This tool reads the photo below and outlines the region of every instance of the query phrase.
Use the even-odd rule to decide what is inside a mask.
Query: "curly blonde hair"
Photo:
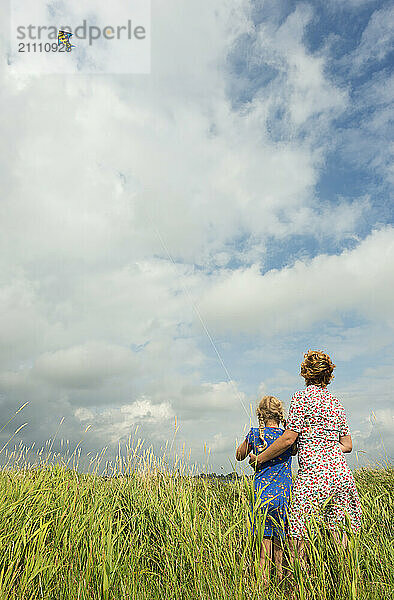
[[[323,387],[329,384],[333,377],[333,371],[336,365],[331,360],[327,354],[320,350],[309,350],[304,355],[304,359],[301,365],[300,375],[304,377],[306,385],[315,385]]]
[[[258,418],[259,426],[259,434],[261,439],[264,440],[264,431],[265,423],[269,420],[273,420],[279,423],[280,425],[281,421],[286,428],[286,423],[284,414],[284,410],[282,402],[274,396],[264,396],[260,401],[256,410],[256,414]]]

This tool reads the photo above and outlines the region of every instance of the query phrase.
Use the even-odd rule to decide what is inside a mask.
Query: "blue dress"
[[[255,505],[252,509],[253,525],[254,529],[257,514],[260,508],[265,517],[264,532],[264,537],[274,537],[284,539],[287,531],[287,516],[292,484],[291,463],[292,456],[290,448],[277,457],[260,465],[254,475]],[[283,434],[283,429],[274,427],[264,427],[264,439],[268,446]],[[258,428],[252,428],[246,438],[254,453],[258,455],[257,447],[262,444]]]

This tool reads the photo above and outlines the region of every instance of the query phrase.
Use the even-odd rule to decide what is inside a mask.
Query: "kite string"
[[[251,416],[245,405],[234,381],[230,376],[229,372],[219,351],[207,327],[201,314],[192,298],[188,289],[182,282],[181,285],[191,304],[207,336],[223,368],[226,374],[228,382],[232,385],[237,396],[248,418]],[[161,234],[151,219],[150,219],[154,229],[168,257],[176,268],[176,264]]]

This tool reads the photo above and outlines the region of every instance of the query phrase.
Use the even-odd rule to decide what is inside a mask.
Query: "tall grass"
[[[0,599],[34,600],[42,598],[55,600],[100,599],[205,599],[288,598],[290,591],[285,582],[293,582],[296,597],[303,599],[387,599],[393,596],[393,501],[394,469],[390,466],[357,470],[355,475],[363,510],[363,528],[361,534],[351,538],[348,550],[343,553],[322,529],[309,548],[309,572],[299,560],[288,568],[286,581],[279,586],[273,575],[269,590],[264,589],[248,521],[248,512],[252,481],[247,478],[224,483],[194,477],[180,460],[169,469],[166,460],[157,462],[152,453],[143,451],[137,446],[124,457],[119,456],[113,467],[118,477],[104,478],[94,466],[89,473],[81,473],[73,462],[78,451],[64,461],[46,459],[32,466],[14,456],[6,462],[0,473]]]

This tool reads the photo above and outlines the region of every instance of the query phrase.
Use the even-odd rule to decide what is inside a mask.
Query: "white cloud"
[[[394,90],[394,78],[385,68],[374,75],[354,92],[354,100],[351,105],[350,112],[357,124],[346,129],[344,133],[341,151],[349,163],[356,165],[359,169],[362,165],[379,177],[379,186],[382,178],[389,188],[394,183],[393,172],[393,148],[391,143],[392,101]]]
[[[75,417],[81,421],[82,422],[88,421],[92,421],[94,418],[94,413],[90,410],[84,407],[77,408],[74,412]]]
[[[373,62],[379,61],[383,60],[392,49],[393,41],[394,9],[392,5],[388,5],[376,11],[372,14],[367,26],[364,30],[358,47],[348,58],[351,62],[353,70],[356,71],[364,69]]]
[[[329,0],[329,4],[330,4],[334,5],[336,10],[339,9],[346,10],[358,8],[359,7],[376,1],[374,0],[349,0],[345,3],[340,0]],[[326,0],[324,0],[325,2],[326,4]]]
[[[33,368],[33,375],[44,379],[52,384],[67,388],[74,388],[99,387],[107,379],[127,373],[131,376],[136,374],[136,359],[132,352],[127,348],[99,342],[90,341],[83,345],[55,351],[38,357]]]
[[[150,399],[143,397],[130,404],[122,405],[118,407],[110,407],[96,414],[92,425],[92,429],[95,435],[100,435],[111,443],[116,445],[119,441],[128,440],[132,433],[133,427],[138,424],[147,425],[158,429],[156,436],[160,438],[167,430],[169,426],[169,421],[174,415],[172,408],[168,402],[163,402],[159,404],[153,404]],[[149,438],[147,442],[149,445]]]
[[[26,243],[29,247],[29,268],[41,278],[42,272],[60,265],[75,276],[110,262],[119,264],[163,251],[155,235],[150,218],[156,223],[174,255],[204,265],[223,251],[223,244],[239,235],[240,230],[251,234],[258,249],[266,235],[281,236],[304,231],[305,219],[314,215],[313,189],[324,155],[324,137],[331,120],[343,111],[347,101],[346,94],[326,79],[324,58],[307,54],[302,40],[311,12],[300,7],[278,28],[260,28],[251,59],[271,64],[279,71],[272,85],[256,96],[245,111],[234,111],[226,94],[229,75],[224,68],[226,53],[239,35],[252,29],[243,9],[226,2],[213,9],[208,3],[190,2],[187,11],[181,11],[179,2],[155,7],[154,66],[150,78],[134,79],[132,86],[113,80],[62,78],[54,86],[51,79],[23,81],[6,77],[7,92],[13,99],[14,111],[3,133],[17,142],[24,171],[5,176],[13,192],[5,200],[6,234],[2,241],[4,252],[12,246],[14,257],[26,265]],[[272,114],[284,108],[283,140],[273,143],[270,133]],[[59,129],[58,98],[68,98],[62,105],[61,123],[62,144],[47,152],[52,136],[59,133]],[[315,220],[314,231],[321,235],[330,228],[319,228],[319,220]],[[40,112],[42,94],[47,99],[48,111]],[[302,142],[296,137],[300,127],[307,133]],[[21,240],[17,233],[23,226],[27,237]],[[331,218],[332,229],[343,220]],[[45,187],[41,186],[41,174],[45,171]],[[182,213],[182,228],[176,221]],[[189,68],[198,61],[198,69]],[[65,185],[67,193],[58,193]],[[300,220],[299,211],[306,208]],[[133,102],[127,100],[132,92]]]
[[[305,30],[312,18],[312,10],[305,4],[296,9],[279,29],[273,40],[275,48],[285,55],[288,64],[287,79],[287,86],[290,92],[289,107],[291,119],[295,126],[299,126],[312,117],[323,114],[326,120],[345,108],[347,101],[347,97],[345,92],[333,86],[324,75],[325,58],[313,56],[306,51],[302,41]],[[261,34],[267,36],[266,27]]]
[[[321,204],[314,190],[333,140],[333,122],[349,105],[348,95],[326,75],[327,57],[309,54],[303,40],[314,13],[303,4],[280,23],[255,28],[249,16],[253,3],[207,2],[172,0],[155,4],[151,75],[147,77],[14,77],[3,69],[0,99],[2,139],[7,141],[0,176],[2,186],[0,256],[0,371],[1,409],[7,414],[29,398],[27,438],[47,439],[64,415],[64,436],[77,440],[83,425],[93,420],[86,443],[96,448],[127,434],[132,424],[143,423],[144,434],[156,442],[167,437],[172,414],[180,418],[182,435],[199,453],[203,440],[222,443],[217,430],[230,439],[244,429],[241,399],[249,409],[248,394],[239,379],[250,376],[242,370],[228,383],[184,290],[185,285],[196,302],[201,297],[201,310],[213,329],[265,333],[301,331],[338,311],[358,310],[363,317],[387,324],[392,298],[387,261],[392,248],[390,229],[378,231],[352,251],[336,256],[322,256],[262,275],[272,239],[285,245],[292,235],[311,236],[316,242],[354,238],[372,199],[363,197],[350,204],[343,198],[334,209]],[[252,43],[248,47],[250,66],[273,68],[273,80],[242,103],[227,95],[235,78],[243,86],[242,76],[231,72],[228,60],[244,33]],[[276,341],[282,353],[257,348],[253,360],[276,366],[266,385],[292,385],[290,367],[277,368],[278,356],[290,360],[295,348],[285,338]],[[254,355],[249,346],[235,359],[245,368]],[[177,263],[172,265],[155,231],[155,225]],[[357,340],[348,335],[349,356],[357,351]],[[239,261],[245,268],[230,272],[231,261]],[[339,321],[337,336],[347,338]],[[368,340],[379,337],[377,326]],[[220,350],[227,341],[219,338]]]
[[[225,452],[228,453],[232,452],[235,453],[235,442],[234,438],[226,437],[221,432],[214,435],[212,441],[208,445],[211,450],[212,454],[221,453]]]
[[[394,428],[394,409],[390,408],[373,410],[364,421],[365,427],[363,431],[358,431],[353,434],[357,462],[365,463],[372,463],[376,461],[382,463],[386,462],[391,463],[394,457],[394,440],[392,435]]]
[[[388,73],[384,70],[378,72],[357,90],[356,96],[361,104],[365,107],[373,110],[380,106],[391,105],[394,92],[394,73]]]
[[[43,315],[38,296],[38,283],[25,277],[17,266],[14,273],[3,274],[3,281],[0,287],[0,328],[2,333],[0,343],[0,359],[3,366],[14,364],[16,359],[27,360],[37,349],[40,345],[40,331],[47,326],[47,317]]]
[[[211,414],[216,411],[223,412],[239,411],[240,406],[244,405],[247,410],[247,401],[244,393],[239,391],[235,381],[226,382],[222,381],[217,383],[203,383],[200,385],[184,385],[180,390],[180,397],[174,401],[174,405],[179,407],[186,415],[189,410],[194,418],[195,413],[203,414],[207,412]]]
[[[205,294],[200,303],[201,310],[211,327],[216,331],[270,334],[310,329],[320,321],[327,322],[340,316],[343,312],[350,311],[372,320],[382,321],[392,326],[392,305],[394,301],[394,276],[392,267],[394,256],[394,228],[389,227],[374,232],[353,250],[337,255],[320,255],[308,261],[296,261],[293,266],[270,271],[262,275],[258,265],[221,274]]]

